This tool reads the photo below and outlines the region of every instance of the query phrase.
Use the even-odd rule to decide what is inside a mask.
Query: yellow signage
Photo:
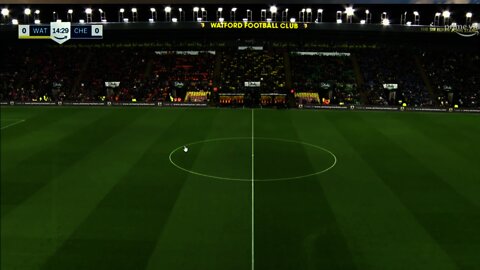
[[[288,22],[210,22],[206,23],[202,23],[202,28],[221,29],[289,29],[293,30],[300,29],[305,29],[309,26],[307,24],[303,24]]]

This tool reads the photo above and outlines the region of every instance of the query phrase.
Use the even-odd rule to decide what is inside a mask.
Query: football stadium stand
[[[293,5],[292,10],[299,8],[299,17],[290,19],[281,14],[274,18],[262,9],[246,18],[235,17],[236,6],[230,10],[230,16],[215,18],[207,16],[207,9],[196,15],[203,20],[195,22],[194,11],[175,18],[156,16],[156,11],[151,11],[151,19],[144,14],[136,18],[118,12],[118,20],[112,23],[113,16],[101,17],[105,34],[104,40],[70,42],[59,46],[43,40],[28,41],[19,40],[17,25],[32,23],[22,7],[13,6],[2,10],[3,20],[0,24],[0,31],[9,35],[2,44],[0,75],[0,103],[60,102],[138,103],[175,102],[207,103],[213,106],[281,106],[296,107],[301,104],[313,104],[323,106],[371,106],[429,108],[480,108],[480,56],[478,52],[479,38],[475,12],[461,9],[445,15],[452,16],[452,24],[447,24],[447,16],[440,20],[437,12],[433,22],[419,16],[418,11],[405,13],[399,8],[383,6],[391,15],[380,22],[368,15],[366,7],[353,10],[367,14],[364,20],[359,16],[350,17],[341,12],[339,18],[333,19],[334,12],[310,11],[311,15],[305,15],[305,10]],[[83,18],[73,12],[66,19],[77,25],[94,25],[99,18]],[[35,13],[39,27],[46,25],[43,13]],[[425,6],[422,15],[437,11],[437,6]],[[108,14],[117,14],[118,10],[106,7]],[[48,13],[53,7],[44,6]],[[37,46],[28,46],[34,41]],[[132,24],[127,19],[136,20]]]
[[[19,54],[16,47],[8,47],[4,56],[7,60],[1,71],[0,97],[2,101],[40,102],[45,101],[67,101],[86,102],[95,101],[126,102],[183,101],[206,102],[208,93],[246,94],[253,89],[260,89],[261,93],[283,94],[277,97],[266,95],[258,98],[258,103],[262,105],[285,103],[290,93],[294,93],[296,104],[312,103],[325,105],[338,104],[359,104],[389,106],[407,105],[418,107],[449,107],[455,105],[465,107],[478,107],[480,103],[480,62],[478,53],[472,53],[433,51],[393,50],[384,48],[364,49],[355,49],[342,53],[332,50],[328,51],[290,52],[273,49],[250,50],[184,51],[164,51],[142,48],[85,48],[79,49],[51,47],[39,54],[33,49],[24,49],[21,57],[13,57]],[[224,104],[243,104],[243,99],[224,96],[214,101]]]

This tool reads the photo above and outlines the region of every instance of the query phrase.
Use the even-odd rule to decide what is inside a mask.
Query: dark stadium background
[[[466,4],[455,4],[432,1],[417,6],[408,1],[301,1],[187,1],[94,1],[59,1],[33,1],[1,3],[10,10],[10,18],[0,25],[0,242],[0,268],[8,270],[130,270],[134,269],[203,270],[321,270],[480,270],[480,134],[480,72],[480,36],[466,38],[454,33],[411,31],[399,24],[401,13],[417,11],[421,14],[420,24],[428,30],[436,12],[451,11],[453,20],[463,25],[466,12],[473,12],[473,23],[480,20],[479,0]],[[159,96],[152,101],[131,89],[124,97],[118,92],[108,95],[105,83],[111,76],[125,83],[142,84],[147,69],[142,61],[163,65],[162,61],[200,66],[221,63],[216,83],[223,84],[223,72],[236,71],[233,64],[244,64],[247,69],[260,66],[254,57],[270,54],[283,59],[294,59],[296,51],[339,53],[352,53],[337,62],[321,57],[311,60],[299,58],[296,70],[298,87],[302,88],[318,67],[340,81],[344,72],[352,69],[354,56],[359,67],[354,74],[373,82],[371,88],[359,88],[353,93],[365,95],[347,105],[340,105],[343,92],[338,92],[340,99],[326,105],[295,98],[295,87],[281,89],[289,99],[288,106],[256,103],[222,104],[214,100],[196,103],[177,101]],[[280,9],[289,8],[293,18],[304,8],[324,8],[323,23],[306,30],[200,29],[198,22],[164,23],[163,7],[184,8],[189,22],[193,6],[206,7],[210,21],[214,21],[216,8],[224,7],[227,21],[229,8],[238,7],[237,20],[241,20],[246,9],[253,9],[253,20],[259,20],[260,9],[268,9],[272,3]],[[93,8],[93,24],[99,24],[98,8],[107,12],[103,40],[70,40],[61,46],[50,40],[19,40],[17,26],[11,24],[11,17],[23,22],[25,8],[39,9],[42,23],[50,23],[54,10],[64,22],[68,9],[74,9],[73,22],[85,19],[85,8]],[[410,80],[424,87],[425,81],[432,83],[429,102],[377,104],[375,89],[387,92],[375,78],[387,81],[392,72],[403,89],[411,90]],[[356,10],[353,24],[335,24],[335,13],[351,4]],[[127,17],[133,7],[138,9],[139,23],[118,23],[118,9],[125,8]],[[174,52],[215,50],[217,54],[197,57],[179,56]],[[69,82],[59,86],[69,95],[64,99],[52,90],[56,76]],[[441,87],[454,84],[454,102],[443,103],[446,93]],[[159,85],[173,98],[171,79],[161,79],[152,90]],[[238,46],[262,46],[262,52],[248,51],[238,53]],[[371,25],[359,25],[367,9],[373,14]],[[255,91],[241,88],[240,94],[250,98],[270,88]],[[380,26],[381,12],[388,12],[391,26]],[[157,9],[159,22],[149,24],[151,6]],[[472,104],[456,104],[464,94],[474,96]],[[69,94],[81,87],[84,96]],[[191,106],[200,104],[204,107],[171,108],[184,105]],[[168,51],[167,56],[157,55],[156,51]],[[165,68],[166,75],[178,71]],[[100,82],[100,87],[94,88],[92,81]],[[249,61],[231,61],[237,57]],[[404,74],[418,76],[405,79]]]

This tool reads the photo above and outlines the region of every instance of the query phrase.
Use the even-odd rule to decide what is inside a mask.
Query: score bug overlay
[[[19,39],[51,39],[57,43],[62,44],[71,39],[103,39],[103,25],[95,25],[73,24],[73,25],[69,22],[52,22],[48,25],[18,25],[18,35]]]
[[[50,38],[56,42],[60,44],[62,44],[67,41],[71,39],[71,23],[69,22],[52,22],[50,25]]]

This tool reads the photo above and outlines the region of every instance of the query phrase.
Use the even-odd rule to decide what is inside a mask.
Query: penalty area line
[[[0,130],[3,130],[9,127],[19,124],[26,121],[24,120],[26,119],[17,119],[19,120],[14,120],[16,121],[12,123],[4,126],[0,127]],[[6,120],[2,120],[4,121],[8,121],[8,119]]]

